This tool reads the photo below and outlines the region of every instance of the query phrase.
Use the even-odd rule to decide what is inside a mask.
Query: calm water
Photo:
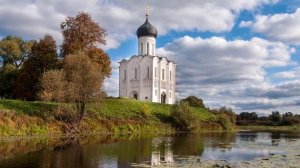
[[[113,168],[119,167],[122,168],[131,167],[132,164],[140,164],[157,165],[163,162],[172,163],[177,162],[181,162],[186,158],[192,156],[200,156],[201,160],[225,160],[232,162],[243,160],[250,160],[274,154],[285,155],[284,146],[281,147],[281,142],[298,141],[300,138],[300,134],[259,132],[239,132],[235,133],[213,133],[191,134],[156,136],[138,136],[134,135],[112,136],[98,136],[86,137],[64,138],[40,139],[8,141],[0,141],[0,168],[10,167],[19,168],[28,167],[33,168],[37,167],[46,168],[50,167],[65,168],[72,167],[77,168],[81,167],[90,168],[102,167]],[[264,146],[275,146],[274,150],[270,150],[264,149]],[[251,148],[251,144],[261,146],[261,148]]]

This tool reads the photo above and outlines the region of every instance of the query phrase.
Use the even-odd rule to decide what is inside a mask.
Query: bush
[[[300,117],[290,116],[288,117],[284,117],[281,122],[280,125],[295,125],[300,124]]]
[[[205,106],[202,99],[200,99],[194,96],[190,96],[186,98],[181,100],[181,102],[186,102],[190,105],[188,106],[195,107],[205,108]]]
[[[224,106],[225,107],[221,107],[219,110],[219,112],[227,116],[229,120],[231,123],[231,124],[235,124],[236,122],[236,117],[237,119],[236,115],[231,108],[228,108]]]
[[[180,102],[179,104],[174,106],[171,112],[171,115],[173,119],[174,123],[177,127],[179,129],[183,131],[190,131],[195,129],[196,127],[196,116],[192,111],[191,106],[190,108],[189,103],[185,102]]]
[[[151,111],[149,105],[146,104],[142,104],[141,106],[140,113],[141,117],[145,119],[149,119],[151,115]]]
[[[231,124],[230,120],[228,116],[224,114],[219,114],[217,118],[218,123],[222,126],[223,130],[230,130],[234,127],[232,127],[232,122]]]

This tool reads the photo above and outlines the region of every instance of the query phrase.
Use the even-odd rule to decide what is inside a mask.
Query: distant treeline
[[[239,125],[245,126],[252,125],[263,125],[272,126],[276,125],[280,126],[287,125],[295,125],[300,124],[300,115],[298,114],[294,114],[291,112],[287,112],[283,114],[281,114],[277,111],[273,111],[269,116],[257,116],[259,115],[255,112],[243,112],[237,115],[237,117],[236,124]]]

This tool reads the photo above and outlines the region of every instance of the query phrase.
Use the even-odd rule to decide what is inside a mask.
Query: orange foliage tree
[[[100,72],[103,78],[110,77],[111,73],[111,69],[110,64],[111,64],[109,56],[101,49],[97,46],[106,44],[105,35],[106,37],[106,30],[97,23],[93,21],[89,13],[80,12],[76,17],[68,17],[61,25],[62,32],[64,40],[62,45],[61,52],[61,56],[64,57],[70,54],[75,54],[79,52],[83,52],[94,61],[96,62],[101,70]]]

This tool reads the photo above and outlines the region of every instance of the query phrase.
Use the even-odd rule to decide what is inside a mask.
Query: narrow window
[[[172,95],[171,96],[171,91],[170,94],[170,99]]]
[[[141,55],[143,55],[143,43],[141,43]]]
[[[170,70],[170,81],[172,81],[172,74]]]
[[[149,79],[150,75],[150,69],[151,68],[147,67],[147,76]]]
[[[135,79],[137,79],[137,68],[135,68]]]
[[[126,80],[126,70],[124,70],[124,80]]]
[[[152,55],[154,55],[154,44],[152,44]]]
[[[157,96],[157,90],[155,90],[155,96]]]
[[[162,71],[162,80],[164,80],[164,68]]]
[[[157,71],[156,73],[157,70],[155,66],[155,79],[157,76]]]
[[[147,55],[149,55],[149,51],[150,47],[149,49],[149,43],[147,43]]]

